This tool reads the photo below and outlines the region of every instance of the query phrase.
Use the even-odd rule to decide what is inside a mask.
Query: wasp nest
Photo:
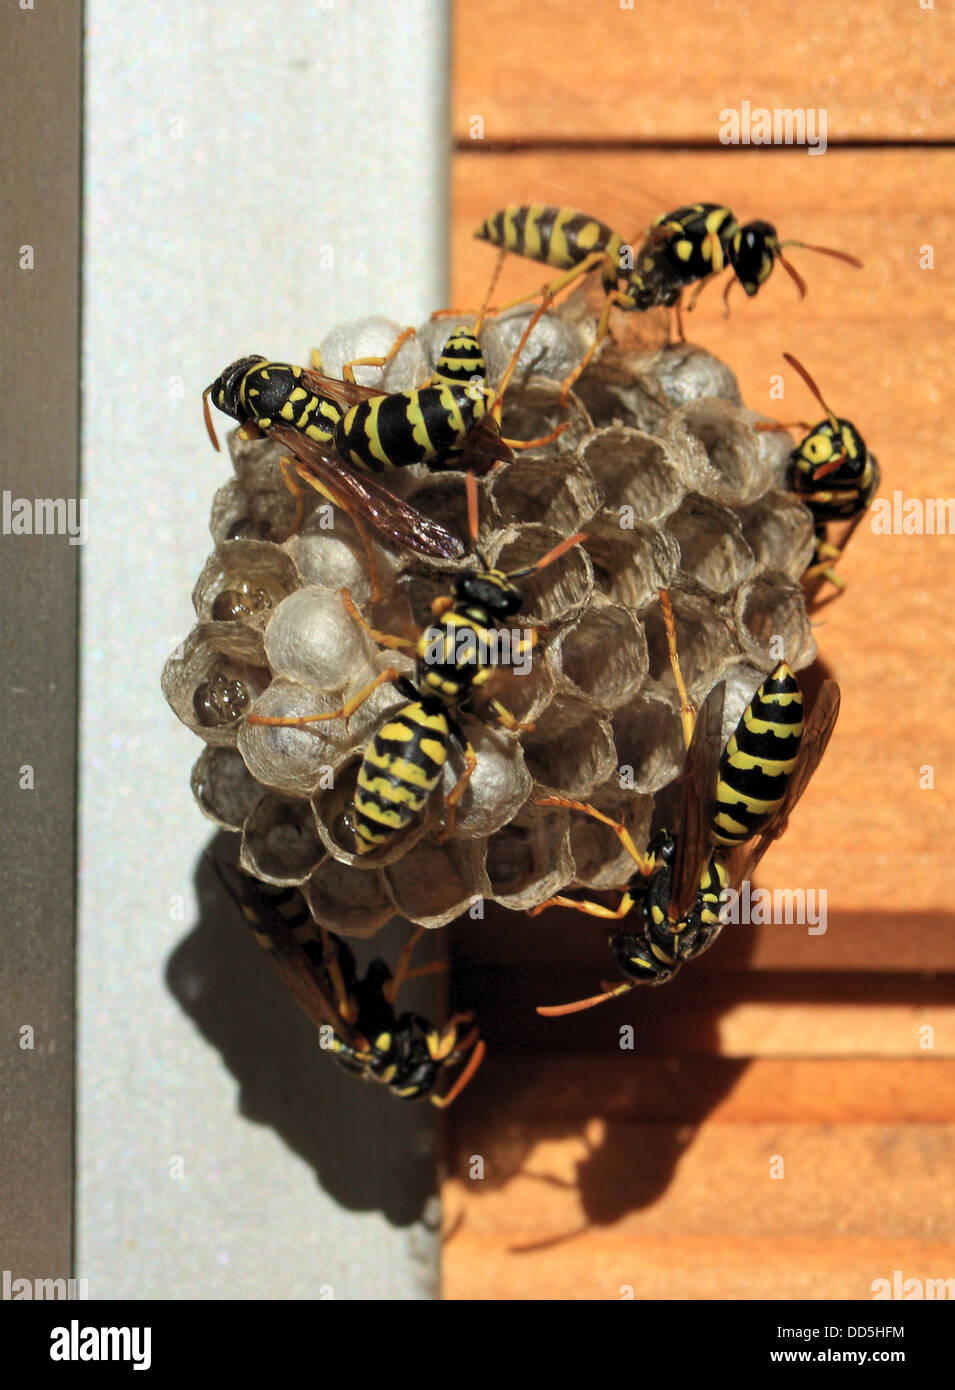
[[[726,680],[725,729],[727,737],[754,688],[783,654],[797,670],[816,652],[798,582],[812,553],[812,519],[784,486],[789,437],[755,430],[729,369],[692,345],[666,346],[664,314],[636,315],[646,341],[633,348],[606,343],[562,411],[558,384],[586,350],[588,325],[573,306],[545,316],[531,338],[505,400],[503,431],[508,438],[538,438],[567,421],[561,436],[493,468],[480,483],[481,544],[492,562],[509,571],[534,562],[568,535],[585,530],[587,539],[535,576],[517,581],[525,600],[514,626],[539,628],[534,656],[496,674],[490,690],[528,730],[512,733],[501,727],[481,691],[459,722],[479,756],[450,839],[442,839],[446,797],[462,768],[455,748],[423,816],[381,850],[358,857],[346,818],[363,747],[387,714],[405,701],[392,682],[383,683],[353,715],[301,728],[248,724],[248,712],[285,717],[334,711],[387,667],[413,678],[413,652],[381,647],[349,617],[339,592],[344,588],[374,628],[409,638],[428,625],[431,603],[472,560],[430,561],[371,533],[382,598],[375,604],[365,551],[350,520],[310,494],[304,524],[292,535],[296,506],[277,465],[281,450],[273,442],[229,440],[235,475],[216,493],[210,522],[215,545],[193,592],[197,625],[164,670],[164,692],[174,711],[206,744],[193,772],[193,790],[203,812],[222,827],[242,832],[241,866],[267,883],[301,885],[317,922],[340,934],[370,935],[395,913],[427,926],[444,925],[480,897],[523,911],[570,885],[609,886],[625,881],[631,867],[615,838],[586,816],[534,804],[540,794],[585,799],[627,822],[639,844],[647,839],[656,798],[671,796],[685,753],[657,590],[666,585],[673,599],[683,673],[697,705],[717,680]],[[388,486],[464,541],[467,535],[465,476],[416,466],[388,474]],[[422,384],[452,326],[446,319],[425,325],[371,382],[392,391]],[[386,353],[399,326],[374,318],[336,330],[322,346],[323,370],[337,376],[345,359]],[[498,381],[529,316],[522,311],[488,324],[482,335],[490,379]]]

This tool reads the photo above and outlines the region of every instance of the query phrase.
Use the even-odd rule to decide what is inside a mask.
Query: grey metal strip
[[[77,569],[79,532],[78,467],[81,8],[79,0],[61,0],[55,5],[23,0],[0,10],[0,50],[5,55],[0,111],[5,163],[0,214],[0,299],[3,305],[0,363],[3,394],[0,442],[0,730],[0,858],[3,885],[0,960],[0,1266],[7,1298],[15,1279],[63,1279],[71,1273],[73,1119],[74,861],[76,718]]]

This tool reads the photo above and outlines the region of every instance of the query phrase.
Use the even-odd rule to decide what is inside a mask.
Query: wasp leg
[[[360,366],[373,366],[383,368],[398,352],[405,342],[414,337],[416,330],[412,327],[408,327],[396,338],[387,354],[383,356],[372,356],[349,360],[342,366],[342,380],[355,384],[354,368]]]
[[[347,720],[369,698],[373,691],[383,684],[398,679],[399,673],[396,668],[388,667],[340,708],[331,712],[309,716],[285,717],[251,714],[247,716],[248,724],[284,727],[301,727],[317,722],[341,718]]]
[[[328,930],[320,927],[323,952],[323,961],[336,998],[338,1010],[343,1020],[349,1024],[354,1024],[358,1016],[358,1007],[356,1002],[348,992],[338,960],[337,953],[332,943],[332,937]]]
[[[353,524],[365,554],[369,580],[371,585],[373,601],[380,602],[382,595],[382,591],[379,572],[368,534],[359,516],[350,502],[325,482],[320,482],[302,465],[296,462],[295,471],[302,480],[348,515]],[[299,520],[291,534],[295,534]]]
[[[637,848],[629,832],[623,824],[602,813],[590,804],[567,798],[553,796],[551,797],[533,797],[534,804],[542,806],[551,806],[579,811],[611,829],[616,835],[642,875],[648,877],[653,870],[649,861]]]
[[[382,992],[388,1003],[394,1004],[402,984],[407,977],[411,958],[417,944],[424,933],[425,928],[419,927],[413,934],[402,950],[396,969],[391,979],[383,985]]]
[[[519,722],[498,699],[491,699],[491,704],[500,723],[510,732],[532,732],[536,726],[534,722]]]
[[[392,649],[410,649],[416,647],[417,639],[411,638],[406,638],[386,633],[370,626],[358,609],[351,597],[350,592],[346,587],[338,591],[344,607],[349,615],[368,635],[380,645]]]
[[[659,589],[659,597],[664,617],[670,663],[681,704],[681,717],[686,747],[689,749],[693,736],[696,714],[693,706],[689,699],[680,664],[677,648],[675,622],[671,601],[667,589]]]
[[[290,456],[283,456],[279,461],[279,466],[286,487],[294,499],[296,510],[289,536],[296,535],[302,524],[304,513],[304,491],[295,480],[294,475],[300,474],[300,465],[297,459]]]
[[[496,309],[498,315],[510,309],[526,303],[540,295],[545,297],[552,298],[573,282],[587,274],[608,259],[605,251],[595,251],[586,256],[580,263],[536,291],[521,296]]]
[[[614,306],[629,304],[626,294],[614,289],[608,293],[598,322],[594,340],[581,360],[562,382],[559,400],[561,407],[566,406],[567,397],[575,383],[589,364],[602,341],[608,336],[610,315]]]
[[[526,911],[529,917],[537,916],[548,908],[557,906],[570,908],[588,915],[608,920],[623,920],[632,909],[634,900],[628,892],[623,894],[616,909],[611,909],[593,900],[568,898],[559,894]]]
[[[432,1095],[430,1099],[432,1104],[439,1108],[446,1108],[457,1098],[469,1083],[480,1066],[485,1054],[485,1045],[482,1039],[476,1038],[471,1045],[471,1054],[467,1064],[449,1091],[443,1095]]]
[[[471,744],[467,742],[464,747],[465,769],[452,790],[446,798],[447,818],[444,830],[436,837],[439,842],[444,842],[453,836],[455,827],[457,806],[477,765],[477,756]]]

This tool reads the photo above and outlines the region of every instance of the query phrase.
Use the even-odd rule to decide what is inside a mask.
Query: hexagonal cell
[[[585,618],[561,637],[562,674],[579,693],[599,707],[614,709],[634,696],[644,684],[648,671],[648,657],[646,641],[642,628],[634,613],[598,593]]]
[[[559,693],[548,708],[546,720],[523,736],[524,755],[528,768],[540,789],[582,799],[610,776],[617,763],[609,723],[594,712],[585,700],[569,693]]]
[[[570,882],[574,867],[569,845],[569,814],[565,811],[535,806],[528,803],[514,819],[488,842],[485,866],[493,900],[519,912],[543,902]]]
[[[691,699],[699,704],[722,672],[739,654],[734,634],[717,605],[702,594],[675,588],[669,592],[675,618],[677,652],[684,681]],[[648,643],[650,676],[678,709],[677,692],[670,662],[662,608],[658,602],[650,605],[641,615]]]
[[[517,737],[499,728],[482,725],[469,718],[462,723],[462,731],[471,744],[477,757],[477,763],[458,806],[455,836],[462,839],[484,839],[510,820],[527,800],[533,789],[533,780],[525,764],[523,750]],[[460,752],[455,748],[445,768],[441,783],[433,795],[437,803],[437,822],[446,825],[446,811],[442,803],[453,790],[465,767]]]
[[[299,885],[311,874],[323,855],[310,805],[307,801],[296,801],[265,794],[244,824],[239,863],[244,870],[260,880],[280,886]]]
[[[234,748],[206,747],[193,768],[191,779],[192,790],[203,814],[226,830],[240,831],[246,818],[255,808],[262,796],[262,787],[250,774],[240,754]]]
[[[759,424],[771,424],[775,426],[775,422],[753,411],[743,410],[742,415],[753,427],[757,449],[763,466],[771,481],[771,485],[785,490],[791,454],[795,446],[792,436],[787,430],[778,428],[766,429],[759,428]]]
[[[560,382],[571,372],[586,352],[589,341],[587,333],[561,315],[547,312],[539,320],[522,352],[512,379],[517,386],[532,376]],[[480,336],[487,362],[489,382],[496,388],[502,379],[529,323],[538,306],[532,303],[528,306],[519,306],[489,321]]]
[[[682,569],[687,576],[714,595],[723,595],[738,587],[753,572],[755,565],[753,553],[744,539],[740,523],[730,510],[691,492],[668,522],[669,529],[680,547]]]
[[[651,697],[637,701],[615,713],[613,720],[613,732],[618,765],[616,776],[618,786],[622,792],[632,791],[634,795],[653,795],[670,782],[677,774],[685,758],[686,748],[679,716],[673,705],[658,698]]]
[[[737,382],[729,368],[706,350],[689,342],[665,345],[652,352],[633,352],[624,347],[607,346],[579,381],[577,390],[595,421],[604,424],[614,420],[653,432],[658,431],[671,410],[695,400],[711,398],[725,399],[736,405],[741,404]]]
[[[336,590],[347,587],[356,602],[363,603],[371,597],[372,587],[368,572],[367,553],[351,519],[338,508],[315,509],[299,531],[288,539],[283,547],[294,561],[301,576],[301,585],[314,585]],[[378,540],[378,533],[368,528],[366,535],[371,546],[381,585],[386,588],[392,581],[393,557]]]
[[[168,658],[163,672],[162,687],[164,696],[181,721],[212,746],[235,746],[239,722],[268,682],[268,671],[262,667],[261,639],[251,629],[216,623],[211,633],[203,629],[193,629],[181,649]]]
[[[753,430],[735,407],[723,400],[704,400],[691,403],[674,411],[667,421],[664,434],[673,454],[682,456],[684,480],[688,490],[693,490],[723,505],[742,504],[753,500],[772,486],[773,481],[762,461]]]
[[[657,522],[668,515],[679,505],[685,490],[680,470],[659,439],[637,430],[614,426],[595,433],[582,447],[582,457],[604,495],[604,504],[608,511],[617,512],[623,520],[623,508],[629,508],[629,521]]]
[[[640,610],[654,597],[659,589],[674,584],[679,572],[679,547],[672,537],[650,525],[639,521],[622,527],[621,520],[630,522],[628,517],[621,518],[611,512],[603,512],[589,523],[585,548],[591,561],[596,588],[613,601],[629,609]]]
[[[342,690],[345,673],[368,666],[375,653],[375,644],[347,611],[339,594],[330,589],[310,586],[299,590],[280,603],[273,613],[265,635],[265,647],[271,668],[278,675],[307,684],[318,691]]]
[[[243,622],[263,630],[275,605],[299,586],[299,576],[290,558],[275,544],[250,541],[233,541],[225,544],[210,555],[194,588],[192,600],[199,622]]]
[[[397,912],[416,924],[431,928],[442,926],[460,916],[474,903],[484,898],[491,888],[484,872],[485,845],[483,841],[438,841],[428,838],[417,845],[399,861],[383,869],[384,879]]]
[[[624,888],[637,871],[636,863],[613,830],[583,812],[570,810],[571,850],[575,864],[574,886],[599,890]],[[625,827],[638,851],[642,853],[649,839],[653,808],[653,797],[631,795],[627,801],[621,802],[619,795],[612,797],[598,793],[588,804]]]
[[[372,936],[395,915],[395,909],[387,891],[382,872],[360,872],[326,854],[303,888],[312,916],[318,924],[339,935],[367,938]]]
[[[520,618],[547,624],[571,617],[583,608],[592,594],[593,580],[589,559],[582,545],[578,544],[543,569],[528,575],[519,581],[523,600]],[[492,544],[488,551],[488,558],[499,568],[510,574],[521,568],[534,565],[565,538],[551,528],[531,523],[520,528],[510,527],[503,534],[503,544]]]
[[[760,574],[736,594],[734,612],[744,651],[758,664],[766,655],[774,638],[773,661],[784,658],[797,670],[810,663],[816,655],[816,647],[801,590],[785,575],[778,571],[768,571]]]
[[[218,490],[213,500],[210,528],[217,546],[241,539],[280,543],[287,538],[293,527],[296,514],[295,500],[285,484],[278,462],[288,452],[269,439],[240,440],[236,430],[228,435],[228,446],[236,476]],[[306,499],[309,509],[317,503],[317,493]]]
[[[319,349],[322,373],[341,381],[345,364],[365,357],[387,357],[406,328],[394,320],[377,314],[335,326],[322,340]],[[413,333],[401,346],[384,367],[371,365],[354,367],[354,377],[359,384],[390,392],[398,392],[412,389],[423,382],[429,371],[422,345]]]
[[[552,476],[560,470],[562,458],[571,458],[582,440],[592,433],[593,423],[582,403],[572,393],[564,404],[560,401],[561,382],[536,376],[526,384],[509,386],[503,401],[501,432],[505,440],[509,441],[518,459],[531,458],[549,465]],[[559,430],[556,440],[546,438]]]
[[[760,567],[782,571],[795,582],[800,579],[811,562],[814,544],[814,530],[811,513],[791,492],[773,490],[738,512],[744,536]]]
[[[556,457],[551,452],[545,457],[535,454],[519,455],[513,464],[503,464],[489,477],[488,486],[499,516],[506,523],[521,522],[530,515],[561,535],[568,536],[586,528],[586,524],[596,511],[600,500],[589,471],[571,457]]]
[[[323,785],[329,785],[337,766],[354,746],[354,737],[340,718],[312,722],[303,727],[243,724],[238,735],[238,748],[252,776],[264,786],[292,797],[308,796]],[[255,703],[255,714],[278,718],[309,717],[338,710],[342,699],[331,692],[321,693],[284,678],[277,678]]]

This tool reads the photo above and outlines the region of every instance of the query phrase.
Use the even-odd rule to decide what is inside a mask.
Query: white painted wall
[[[78,1275],[88,1279],[90,1298],[314,1298],[329,1287],[337,1298],[416,1298],[434,1295],[435,1236],[416,1219],[432,1177],[432,1116],[343,1076],[318,1052],[313,1033],[232,914],[200,913],[194,875],[215,830],[191,801],[188,772],[202,747],[165,706],[158,684],[165,656],[193,622],[189,594],[210,546],[209,503],[229,466],[209,448],[201,420],[200,392],[229,361],[251,351],[300,361],[335,321],[377,311],[413,323],[445,301],[447,11],[441,0],[228,0],[166,0],[161,6],[87,0],[82,494],[89,500],[90,538],[82,553],[78,1136]],[[184,1178],[169,1177],[174,1155],[182,1157]]]

